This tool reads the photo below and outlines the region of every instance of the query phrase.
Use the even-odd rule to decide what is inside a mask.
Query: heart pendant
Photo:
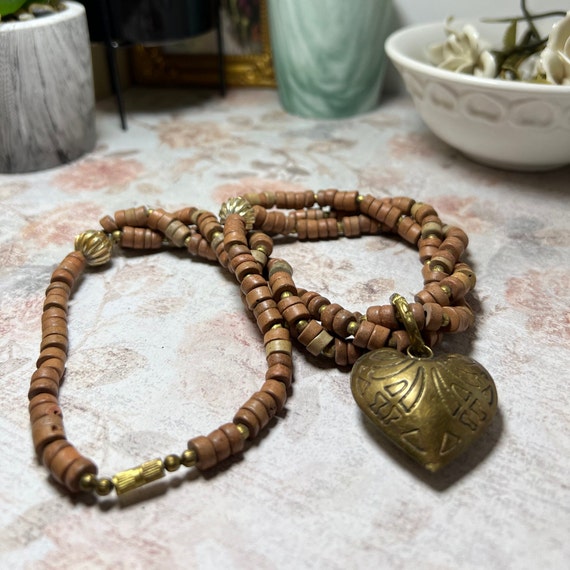
[[[485,368],[471,358],[455,354],[423,358],[403,354],[395,349],[383,348],[365,354],[356,361],[351,374],[351,389],[356,402],[369,419],[395,444],[429,471],[435,472],[463,452],[473,441],[477,439],[491,421],[497,409],[497,394],[494,382]]]

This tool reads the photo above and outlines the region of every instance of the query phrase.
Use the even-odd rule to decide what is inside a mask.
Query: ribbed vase
[[[341,118],[366,112],[375,108],[379,101],[386,61],[384,42],[391,28],[393,14],[391,0],[269,0],[269,16],[272,50],[279,95],[283,107],[290,113],[306,117],[321,118]]]

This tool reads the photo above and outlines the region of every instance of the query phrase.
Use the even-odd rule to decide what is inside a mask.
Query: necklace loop
[[[406,299],[398,293],[393,293],[389,299],[397,311],[397,318],[404,326],[410,340],[410,344],[407,349],[407,354],[414,358],[430,358],[434,355],[432,349],[426,345],[424,341],[415,318]]]

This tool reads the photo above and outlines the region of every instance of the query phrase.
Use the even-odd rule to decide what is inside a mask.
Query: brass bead
[[[187,449],[182,453],[180,460],[181,460],[181,464],[186,467],[191,467],[195,465],[197,461],[196,451]]]
[[[327,347],[321,351],[322,355],[328,358],[334,358],[335,356],[336,350],[334,342]]]
[[[88,265],[93,266],[103,265],[109,261],[112,253],[113,243],[112,239],[104,232],[97,230],[88,230],[75,237],[75,250],[82,252]]]
[[[305,329],[308,324],[308,321],[304,319],[301,319],[295,323],[295,326],[298,332],[299,333],[300,333]]]
[[[242,424],[237,423],[236,426],[241,435],[244,440],[248,439],[250,432],[249,433],[249,428],[243,424]]]
[[[175,471],[179,469],[181,464],[181,460],[180,456],[174,454],[170,454],[165,457],[163,462],[164,466],[167,471],[171,472]]]
[[[449,297],[451,297],[451,290],[449,286],[444,284],[442,285],[440,285],[440,287],[445,294]]]
[[[357,195],[355,200],[357,204],[361,203],[364,199],[364,195],[359,195],[361,194]]]
[[[444,327],[448,326],[450,322],[450,319],[448,315],[444,313],[443,312],[441,321],[442,325],[440,326]]]
[[[349,335],[355,335],[358,330],[359,326],[359,322],[357,321],[351,321],[347,326],[347,331]]]
[[[281,295],[281,299],[284,299],[293,296],[293,293],[292,293],[288,291],[284,291]]]
[[[432,271],[437,272],[445,272],[445,270],[446,268],[442,265],[436,262],[433,263],[429,262],[429,267]]]
[[[243,197],[229,198],[225,203],[222,204],[219,214],[219,217],[222,224],[224,224],[226,219],[232,214],[238,214],[243,219],[246,230],[250,230],[253,228],[255,221],[255,213],[251,204]]]
[[[80,490],[87,492],[93,492],[96,488],[98,481],[95,475],[91,473],[86,473],[88,474],[83,475],[80,480],[79,485]]]
[[[101,496],[105,496],[109,494],[113,490],[114,486],[113,482],[108,478],[102,478],[97,481],[95,489],[96,493]]]
[[[342,221],[340,221],[336,223],[337,227],[338,235],[341,237],[345,235],[344,229],[344,225]]]

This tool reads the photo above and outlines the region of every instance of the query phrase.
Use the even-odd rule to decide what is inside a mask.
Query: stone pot
[[[90,44],[84,6],[75,2],[65,2],[66,9],[51,15],[24,22],[0,23],[0,173],[20,173],[46,169],[69,162],[92,150],[96,140],[93,83]]]

